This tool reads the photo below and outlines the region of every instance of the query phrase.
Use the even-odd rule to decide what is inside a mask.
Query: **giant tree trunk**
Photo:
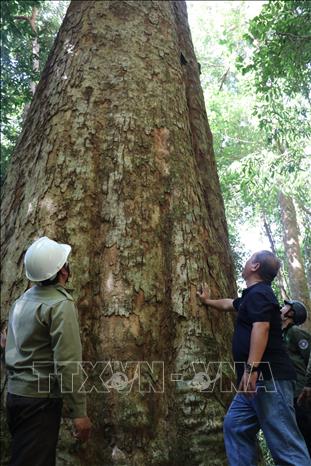
[[[235,295],[235,287],[224,212],[198,71],[188,26],[185,2],[147,1],[74,1],[70,6],[32,102],[6,181],[2,214],[3,226],[3,303],[5,310],[27,286],[23,272],[23,256],[27,247],[35,238],[44,234],[73,246],[71,261],[72,281],[79,310],[85,361],[99,361],[163,361],[164,379],[162,384],[160,364],[149,368],[142,364],[140,387],[135,364],[125,368],[112,363],[113,370],[101,376],[105,382],[110,378],[109,393],[92,392],[88,398],[89,412],[94,424],[94,435],[87,447],[77,451],[67,431],[63,429],[60,445],[59,464],[111,466],[113,450],[116,461],[116,446],[124,453],[124,464],[141,466],[220,465],[225,464],[221,425],[227,401],[217,385],[213,392],[204,393],[190,383],[194,376],[194,363],[201,363],[201,372],[209,361],[229,361],[232,321],[229,316],[199,306],[196,297],[196,285],[204,280],[209,283],[214,297]],[[134,380],[130,393],[118,391],[112,373],[123,371]],[[148,382],[157,392],[148,393]]]
[[[295,207],[292,198],[280,192],[279,197],[283,230],[283,238],[284,246],[287,258],[290,291],[291,295],[291,299],[295,299],[303,301],[308,308],[311,309],[311,303],[304,266],[299,241],[299,233]],[[309,322],[305,324],[307,328],[311,329],[310,322],[310,312],[309,315]]]

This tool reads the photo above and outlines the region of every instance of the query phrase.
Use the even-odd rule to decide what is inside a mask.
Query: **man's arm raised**
[[[215,299],[210,299],[210,291],[209,286],[205,283],[199,287],[199,292],[198,290],[197,295],[202,303],[207,306],[210,306],[218,310],[223,311],[227,311],[232,312],[235,310],[233,306],[233,299],[231,299],[227,298],[214,300]]]

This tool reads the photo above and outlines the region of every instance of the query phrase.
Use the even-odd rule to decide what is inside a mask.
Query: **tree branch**
[[[17,16],[12,17],[16,20],[23,20],[27,21],[30,25],[33,32],[36,34],[36,27],[35,25],[37,13],[37,8],[33,7],[32,10],[32,15],[30,16],[23,16],[25,15]]]
[[[311,36],[309,35],[305,36],[301,36],[290,33],[280,32],[276,32],[276,34],[282,36],[286,36],[299,39],[306,40],[311,39]]]
[[[29,17],[27,16],[14,16],[13,19],[20,20],[25,20],[29,21]]]
[[[219,92],[221,91],[225,81],[229,72],[230,68],[229,66],[228,68],[224,74],[221,79],[220,87],[219,88]]]

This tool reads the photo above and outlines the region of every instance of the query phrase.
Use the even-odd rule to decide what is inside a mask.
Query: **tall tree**
[[[34,96],[6,178],[2,211],[3,307],[8,310],[10,304],[27,286],[23,272],[23,256],[28,245],[38,236],[45,235],[73,245],[71,264],[73,284],[80,314],[85,360],[95,365],[88,378],[97,385],[89,397],[89,413],[94,423],[93,441],[86,447],[73,455],[69,437],[62,433],[60,460],[66,455],[66,464],[75,465],[79,456],[82,464],[107,465],[118,459],[126,465],[191,466],[205,464],[222,465],[225,461],[221,425],[225,407],[225,398],[219,396],[219,387],[204,393],[193,382],[195,370],[205,371],[209,361],[228,361],[232,320],[227,316],[219,317],[216,311],[205,312],[196,302],[196,285],[203,281],[209,282],[214,297],[235,294],[235,286],[223,206],[199,76],[199,68],[193,51],[184,1],[72,1]],[[164,362],[164,380],[158,365],[152,366],[152,361]],[[108,369],[99,361],[112,361]],[[139,366],[132,361],[148,361]],[[99,374],[107,385],[101,384]]]
[[[1,7],[1,93],[1,183],[4,178],[8,164],[21,129],[21,123],[27,112],[33,94],[41,72],[45,64],[47,57],[59,28],[69,2],[62,0],[57,1],[27,0],[1,0]]]
[[[287,258],[290,290],[291,295],[291,299],[297,299],[303,301],[308,308],[311,309],[311,303],[306,276],[306,274],[299,241],[299,231],[295,207],[292,198],[280,191],[279,196],[280,205],[283,228],[283,236],[284,246]],[[305,325],[311,330],[310,321]]]

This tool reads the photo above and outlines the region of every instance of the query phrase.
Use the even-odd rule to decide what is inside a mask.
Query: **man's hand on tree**
[[[201,284],[197,292],[197,296],[198,296],[202,303],[206,303],[206,300],[210,299],[210,294],[211,294],[209,286],[208,287],[207,283],[203,283],[205,284]]]
[[[307,406],[311,406],[311,387],[304,387],[304,388],[298,397],[297,402],[297,403],[299,406],[303,405]]]
[[[76,418],[73,420],[74,430],[74,434],[73,434],[75,438],[82,442],[84,442],[88,440],[90,436],[91,430],[92,425],[90,420],[89,417],[85,416],[86,417]]]

